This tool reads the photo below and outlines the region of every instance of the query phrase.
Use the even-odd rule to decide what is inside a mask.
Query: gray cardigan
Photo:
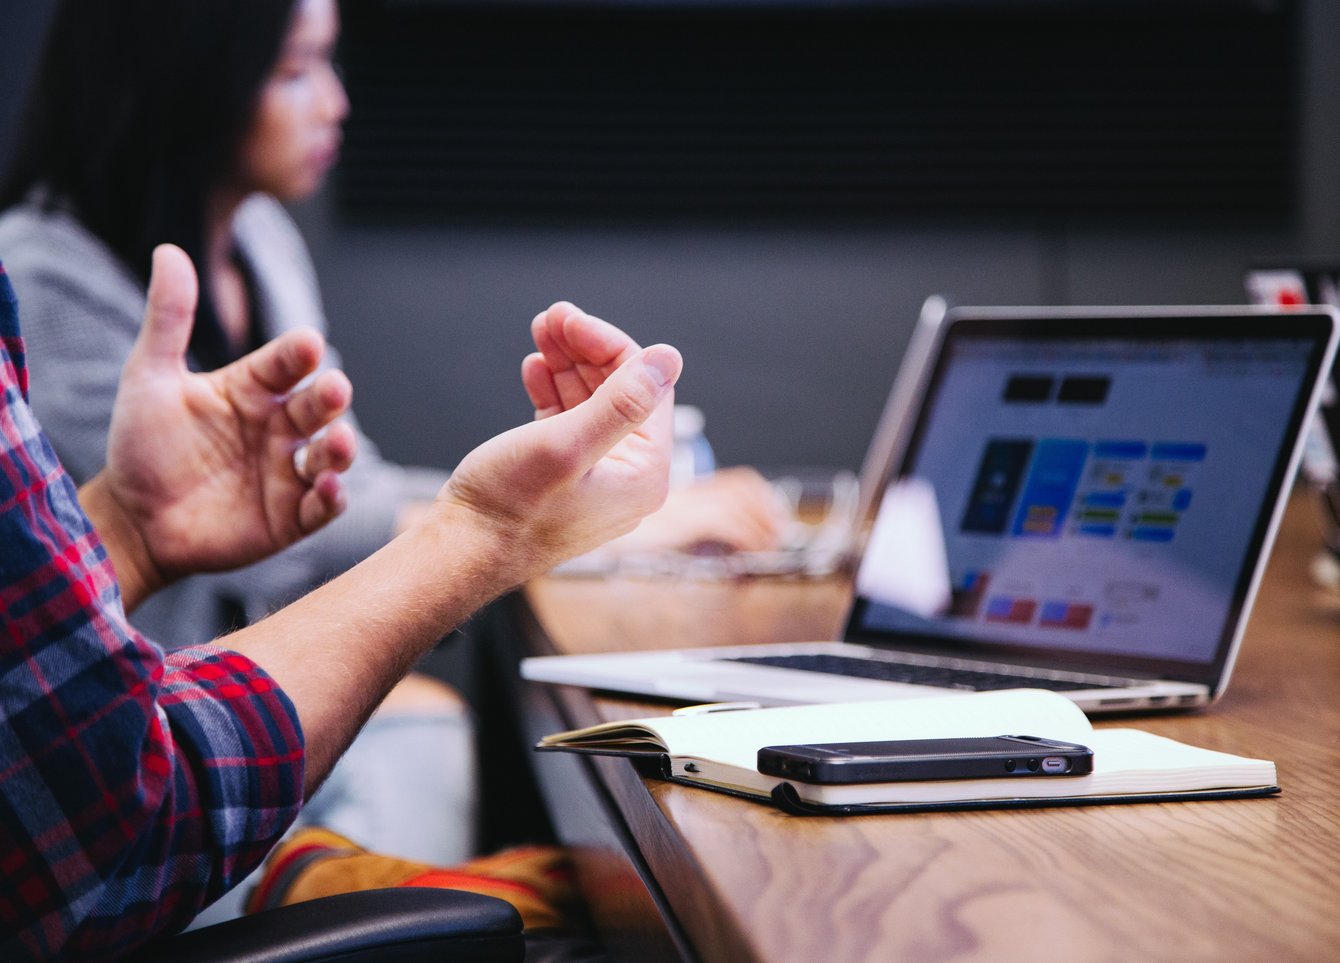
[[[109,249],[67,214],[23,204],[0,215],[0,256],[18,297],[30,371],[32,405],[67,470],[81,484],[103,467],[110,414],[120,373],[138,331],[145,305],[145,290]],[[137,610],[131,621],[166,648],[206,641],[226,631],[224,600],[243,609],[249,621],[256,619],[352,565],[384,544],[391,536],[396,512],[408,499],[430,500],[446,479],[445,472],[394,465],[382,459],[373,443],[359,432],[359,458],[346,476],[349,499],[347,512],[328,527],[273,558],[240,571],[190,578],[156,595]],[[258,318],[267,339],[299,326],[327,331],[314,269],[297,228],[275,199],[256,194],[240,208],[234,223],[237,245],[255,277]],[[339,367],[338,353],[328,348],[325,365]]]

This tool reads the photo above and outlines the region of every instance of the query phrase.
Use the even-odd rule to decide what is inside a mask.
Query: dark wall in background
[[[688,359],[679,398],[705,408],[710,436],[722,461],[772,466],[858,465],[923,297],[941,292],[960,304],[1241,302],[1242,267],[1256,258],[1340,256],[1340,6],[1328,0],[1301,0],[1296,27],[1298,77],[1293,210],[1276,217],[1117,220],[1032,216],[1016,211],[979,219],[966,213],[890,212],[847,222],[692,218],[454,218],[379,225],[365,216],[351,217],[334,187],[297,209],[323,281],[334,337],[356,386],[356,407],[367,431],[396,459],[450,466],[472,446],[529,415],[517,374],[531,316],[556,298],[568,298],[630,329],[638,339],[672,341]],[[554,70],[582,71],[583,63],[553,50]],[[0,64],[6,64],[15,34],[0,29]],[[3,9],[44,5],[5,0]]]
[[[521,8],[487,4],[346,0],[342,62],[358,108],[350,120],[338,191],[340,212],[362,221],[665,224],[886,224],[920,216],[1006,221],[1169,223],[1194,218],[1266,222],[1288,214],[1294,196],[1297,27],[1292,0],[1104,0],[930,0],[852,5],[810,0],[741,5],[718,2],[549,3]]]

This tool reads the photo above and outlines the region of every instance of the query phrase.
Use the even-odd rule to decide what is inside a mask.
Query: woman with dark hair
[[[102,463],[113,388],[142,314],[151,250],[161,242],[176,243],[198,264],[201,294],[189,362],[202,370],[214,369],[292,327],[326,327],[313,267],[298,232],[279,203],[312,194],[335,159],[348,100],[330,62],[338,28],[334,0],[66,0],[58,5],[10,174],[0,192],[0,247],[28,317],[28,339],[38,390],[34,405],[75,478],[90,477]],[[385,463],[365,439],[351,489],[351,511],[338,530],[301,544],[264,566],[183,584],[137,620],[149,634],[170,627],[174,638],[205,642],[232,624],[255,619],[380,547],[395,532],[399,513],[435,495],[446,475]]]
[[[71,0],[58,6],[20,136],[13,166],[0,191],[0,210],[23,204],[39,188],[38,207],[68,210],[144,287],[156,239],[170,239],[203,267],[210,255],[230,252],[224,236],[254,174],[237,163],[245,143],[256,141],[254,120],[270,99],[266,89],[281,52],[290,62],[288,70],[308,70],[306,97],[326,97],[329,135],[336,141],[345,106],[338,80],[319,77],[321,51],[284,50],[295,0],[235,0],[229,3],[169,4],[152,0],[102,3],[91,0]],[[192,347],[201,362],[215,368],[224,357],[238,353],[220,328],[218,275],[208,270],[201,274],[202,299]],[[313,190],[323,172],[312,167],[303,182],[272,186]]]

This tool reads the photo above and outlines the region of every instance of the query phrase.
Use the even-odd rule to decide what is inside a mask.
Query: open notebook
[[[793,812],[875,812],[923,809],[1068,805],[1260,796],[1277,794],[1275,766],[1270,762],[1199,748],[1136,729],[1094,729],[1078,706],[1054,693],[1038,690],[1014,690],[949,696],[912,703],[898,700],[690,714],[613,722],[545,737],[536,748],[625,756],[650,760],[659,775],[679,782],[771,802]],[[959,737],[1006,733],[1027,734],[1081,744],[1093,749],[1093,771],[1072,777],[1009,776],[1005,777],[822,785],[761,774],[756,765],[759,750],[768,745]],[[1028,765],[1026,749],[1019,756],[1020,771]]]
[[[1245,308],[1040,309],[958,309],[948,312],[914,371],[901,373],[895,391],[906,407],[882,425],[894,434],[842,641],[525,659],[525,678],[700,702],[750,700],[773,705],[935,695],[951,690],[1039,687],[1061,692],[1090,712],[1198,706],[1214,700],[1225,687],[1297,464],[1301,436],[1335,352],[1336,312],[1318,307],[1284,315]],[[916,572],[940,576],[918,587],[908,591]]]

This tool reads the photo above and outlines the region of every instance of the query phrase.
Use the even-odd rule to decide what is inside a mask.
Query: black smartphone
[[[814,784],[842,784],[1003,777],[1030,777],[1079,776],[1092,772],[1092,750],[1082,745],[1026,735],[1004,735],[995,737],[926,739],[771,746],[758,750],[757,769],[761,773]]]

